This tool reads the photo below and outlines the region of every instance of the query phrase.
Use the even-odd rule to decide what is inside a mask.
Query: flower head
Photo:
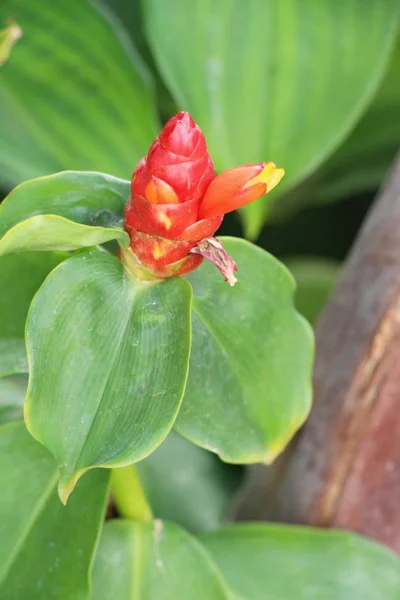
[[[277,185],[284,173],[282,169],[277,169],[272,162],[255,165],[247,165],[231,169],[215,176],[214,166],[202,131],[187,112],[181,112],[170,119],[150,147],[148,154],[138,163],[132,178],[131,193],[125,208],[125,228],[130,236],[130,250],[123,253],[123,259],[136,275],[142,278],[166,278],[185,274],[199,266],[204,256],[211,259],[223,272],[226,278],[233,283],[233,278],[226,270],[226,264],[231,270],[233,261],[225,260],[223,252],[218,253],[224,265],[215,260],[215,244],[206,245],[207,239],[214,234],[219,227],[225,214],[258,198]],[[213,256],[207,254],[208,246]]]

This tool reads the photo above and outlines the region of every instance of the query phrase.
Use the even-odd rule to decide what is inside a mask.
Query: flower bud
[[[126,265],[137,277],[142,279],[165,278],[186,274],[198,266],[205,257],[215,263],[231,284],[235,281],[233,274],[236,266],[221,248],[221,244],[211,237],[221,225],[224,214],[244,205],[261,196],[274,187],[284,174],[272,162],[255,165],[247,165],[229,170],[215,177],[213,162],[208,152],[203,133],[187,112],[180,112],[168,122],[150,147],[148,154],[137,165],[132,178],[130,196],[125,207],[124,226],[130,237],[130,249],[122,251],[122,259]]]

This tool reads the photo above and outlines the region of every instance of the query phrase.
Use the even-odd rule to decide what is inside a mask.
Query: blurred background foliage
[[[163,122],[182,108],[191,112],[204,131],[218,171],[242,163],[272,160],[287,170],[283,182],[274,192],[236,214],[227,216],[220,233],[246,236],[284,260],[298,281],[298,308],[314,322],[335,281],[340,263],[349,249],[362,220],[395,155],[400,137],[400,45],[397,39],[399,6],[397,0],[281,0],[252,0],[248,3],[238,0],[71,0],[67,3],[44,0],[35,3],[24,0],[3,0],[0,9],[1,27],[13,19],[24,31],[0,72],[0,186],[3,197],[17,182],[64,169],[98,170],[129,179],[136,162],[142,157]]]

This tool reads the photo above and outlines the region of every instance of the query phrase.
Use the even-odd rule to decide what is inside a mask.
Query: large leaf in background
[[[130,600],[134,599],[147,600],[227,600],[231,597],[213,562],[197,540],[172,523],[157,521],[150,523],[138,523],[120,520],[107,522],[104,527],[93,570],[93,592],[90,600]]]
[[[180,107],[190,111],[203,129],[218,170],[241,164],[271,160],[286,169],[286,176],[279,188],[281,192],[315,169],[340,142],[359,117],[375,90],[386,63],[397,28],[398,0],[370,0],[366,11],[364,0],[348,0],[342,3],[335,0],[283,0],[253,0],[245,4],[242,0],[146,0],[143,4],[152,49],[162,73]],[[265,199],[244,208],[246,233],[253,238],[259,233],[264,217]],[[273,192],[268,201],[277,196]]]
[[[284,447],[308,414],[311,400],[311,372],[313,349],[312,333],[308,324],[295,310],[293,305],[294,281],[287,269],[278,261],[263,250],[243,240],[231,238],[221,238],[227,251],[238,264],[238,281],[234,288],[229,287],[212,264],[204,264],[188,277],[194,289],[192,313],[193,339],[189,375],[184,401],[176,423],[177,431],[193,442],[219,454],[224,461],[238,463],[271,462]]]
[[[63,506],[57,496],[57,465],[45,448],[33,440],[22,423],[11,423],[0,427],[0,478],[2,489],[0,497],[0,597],[5,600],[61,600],[86,600],[89,592],[89,573],[100,527],[104,517],[108,485],[108,473],[101,471],[91,473],[77,485],[76,493],[67,508]]]
[[[286,267],[290,270],[296,281],[295,303],[298,310],[311,323],[315,322],[328,299],[334,285],[338,277],[339,264],[334,261],[317,257],[300,257],[285,260]]]
[[[190,349],[190,314],[191,292],[188,282],[177,278],[151,284],[138,282],[126,274],[122,262],[107,253],[94,250],[70,258],[51,273],[35,297],[28,316],[26,332],[30,372],[30,381],[25,407],[25,418],[31,434],[52,451],[60,467],[60,495],[65,502],[82,472],[93,466],[121,466],[140,460],[150,453],[163,441],[173,424],[183,395],[187,374]]]
[[[203,535],[201,539],[220,570],[227,583],[234,593],[234,597],[245,600],[398,600],[400,587],[400,559],[385,547],[353,534],[341,531],[330,531],[278,525],[252,524],[232,526]]]
[[[67,3],[50,0],[31,2],[24,0],[6,0],[1,3],[0,23],[14,17],[23,30],[23,37],[14,48],[9,59],[0,72],[0,165],[1,179],[9,185],[34,177],[65,169],[98,170],[108,172],[118,176],[129,177],[135,164],[146,152],[158,129],[149,79],[141,61],[120,23],[96,3],[88,0],[71,0]]]
[[[122,228],[123,209],[130,192],[129,182],[105,174],[93,172],[71,172],[67,171],[25,182],[14,189],[0,206],[0,255],[23,250],[68,250],[100,244],[117,238],[123,244],[127,244],[130,240]]]
[[[344,143],[317,172],[285,196],[282,201],[274,206],[271,218],[283,218],[293,210],[297,210],[312,203],[325,203],[374,190],[380,186],[399,148],[400,130],[400,41],[396,45],[384,79],[372,103],[354,130]]]
[[[242,479],[241,469],[223,464],[212,454],[192,444],[174,432],[171,432],[159,448],[148,457],[135,465],[113,471],[112,480],[112,491],[119,513],[124,517],[135,518],[138,495],[134,470],[137,472],[145,495],[155,517],[170,520],[182,526],[193,533],[197,533],[218,527],[227,516],[227,511],[233,495]],[[116,476],[124,492],[121,498],[114,487]]]

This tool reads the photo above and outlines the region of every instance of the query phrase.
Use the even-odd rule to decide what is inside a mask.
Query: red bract
[[[219,242],[206,243],[220,226],[225,214],[258,198],[277,185],[285,172],[270,162],[233,168],[216,176],[212,160],[208,152],[204,135],[187,112],[181,112],[169,120],[151,146],[147,155],[139,162],[132,177],[131,194],[126,204],[124,226],[130,237],[130,249],[123,252],[123,260],[136,276],[144,279],[163,278],[182,275],[195,269],[202,261],[204,256],[211,259],[222,271],[225,277],[233,284],[234,278],[229,271],[234,263],[225,255]],[[214,252],[218,246],[218,259]]]

